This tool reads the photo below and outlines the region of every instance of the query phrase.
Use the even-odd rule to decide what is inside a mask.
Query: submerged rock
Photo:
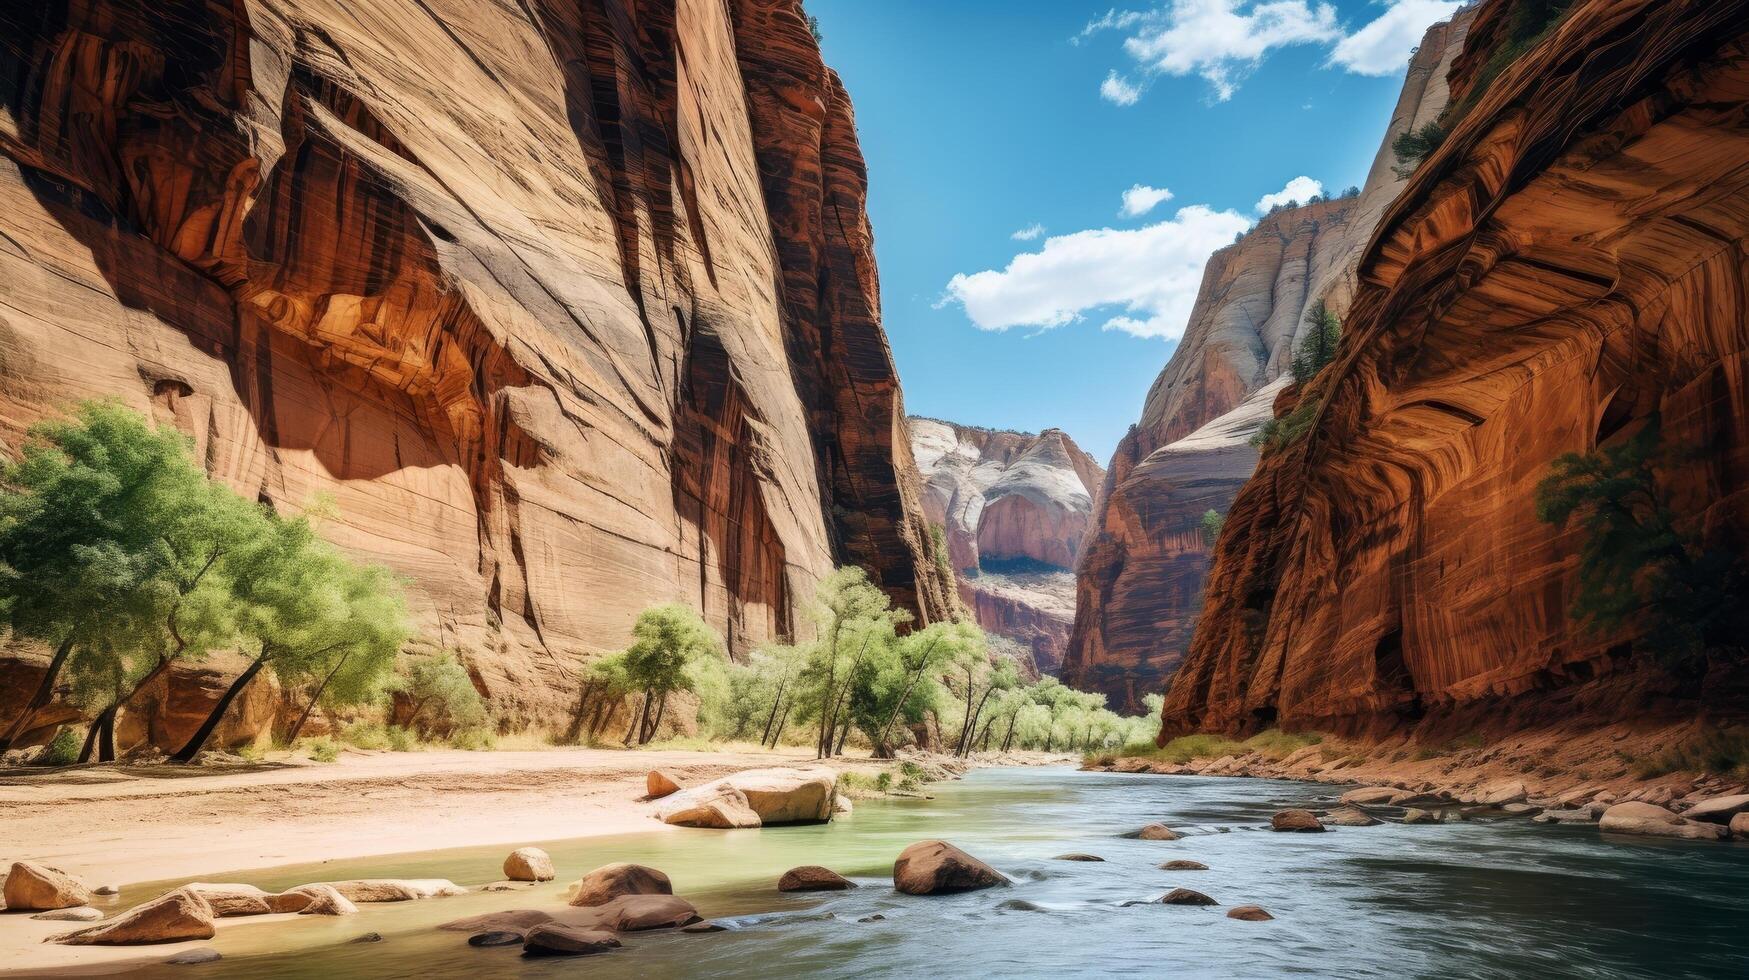
[[[446,879],[357,879],[323,883],[328,885],[348,900],[357,903],[382,903],[408,901],[465,894],[467,890]]]
[[[1196,870],[1209,870],[1207,865],[1191,860],[1171,860],[1156,866],[1161,870],[1175,871]]]
[[[142,945],[212,938],[215,933],[215,917],[212,909],[199,894],[187,889],[179,889],[134,908],[105,923],[52,938],[54,943],[66,945]]]
[[[701,934],[728,931],[728,927],[712,920],[703,920],[680,927],[680,932],[691,934]]]
[[[1232,908],[1226,914],[1228,918],[1246,921],[1269,921],[1275,919],[1270,913],[1258,905],[1245,905]]]
[[[1322,820],[1326,823],[1333,826],[1350,827],[1362,827],[1378,825],[1380,821],[1372,817],[1364,811],[1355,806],[1344,806],[1328,813]]]
[[[1313,813],[1303,809],[1288,809],[1276,813],[1271,820],[1271,830],[1278,832],[1324,832],[1326,828]]]
[[[525,934],[523,955],[528,957],[545,956],[571,956],[601,953],[621,946],[620,940],[612,933],[600,930],[592,930],[546,922],[531,929]]]
[[[944,841],[933,840],[915,843],[907,847],[896,860],[893,873],[895,888],[900,892],[917,895],[956,893],[1010,884],[1009,879],[985,863]]]
[[[622,862],[607,865],[590,872],[572,886],[569,904],[575,907],[587,907],[603,905],[619,897],[630,895],[672,895],[672,885],[667,875],[659,870],[636,864]]]
[[[802,892],[844,890],[857,888],[856,884],[840,874],[820,866],[802,866],[788,870],[780,879],[777,886],[779,892]]]
[[[370,944],[379,943],[384,941],[383,937],[378,932],[368,932],[348,940],[348,944]]]
[[[482,948],[490,948],[517,945],[524,943],[524,934],[520,932],[504,930],[476,933],[467,939],[468,946]]]
[[[1151,841],[1174,841],[1180,839],[1182,835],[1163,824],[1157,823],[1151,823],[1126,836],[1136,839]]]
[[[1170,905],[1211,906],[1219,904],[1215,900],[1203,893],[1187,888],[1175,888],[1162,897],[1159,903]]]
[[[557,875],[550,856],[542,849],[535,847],[523,847],[515,850],[505,859],[502,869],[507,880],[521,882],[540,882],[553,880]]]
[[[1417,808],[1408,808],[1403,815],[1400,821],[1405,824],[1431,824],[1439,822],[1438,816],[1430,811]]]
[[[1081,853],[1068,853],[1055,856],[1052,860],[1076,862],[1104,863],[1105,859],[1096,855]]]
[[[17,911],[46,911],[87,905],[92,894],[82,879],[56,868],[28,861],[17,861],[12,864],[0,892],[3,896],[6,909]]]
[[[671,895],[626,895],[599,907],[602,925],[616,932],[629,932],[681,927],[701,920],[696,908],[685,899]]]
[[[1648,803],[1635,801],[1615,804],[1604,811],[1598,828],[1605,832],[1709,840],[1724,839],[1728,834],[1726,828],[1717,824],[1688,820],[1662,807]]]
[[[200,947],[175,954],[163,962],[169,965],[191,965],[215,962],[222,959],[220,952],[209,947]]]
[[[438,930],[476,933],[487,932],[508,932],[525,933],[534,926],[554,921],[554,916],[544,911],[528,909],[487,913],[446,922],[437,926]]]

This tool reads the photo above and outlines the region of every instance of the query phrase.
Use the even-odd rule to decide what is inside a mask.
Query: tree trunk
[[[1017,723],[1018,714],[1018,710],[1010,716],[1009,724],[1002,745],[1002,752],[1006,753],[1010,751],[1015,728]]]
[[[968,716],[968,734],[962,734],[961,758],[969,755],[976,738],[976,731],[975,722],[985,709],[989,699],[994,690],[993,686],[987,687],[978,701],[976,710]]]
[[[0,753],[9,750],[17,738],[25,731],[28,724],[39,710],[50,702],[59,674],[70,654],[73,647],[73,641],[70,636],[59,644],[37,689],[21,713],[0,736]]]
[[[765,725],[761,742],[762,748],[770,738],[774,722],[788,682],[786,678],[780,682],[776,691],[772,707]]]
[[[777,729],[773,735],[772,748],[776,749],[780,742],[782,733],[786,726],[793,710],[793,697],[791,703],[785,707],[779,717]]]
[[[113,708],[100,721],[100,730],[98,744],[98,762],[103,763],[114,762],[117,758],[114,730],[117,709]]]
[[[291,728],[286,738],[286,745],[294,744],[326,688],[350,656],[349,652],[342,657],[332,670],[328,673],[311,697],[309,703]]]
[[[849,711],[845,709],[844,714],[844,720],[840,726],[833,755],[835,756],[842,755],[844,750],[844,745],[847,739],[851,726],[851,719]]]
[[[255,659],[231,686],[193,737],[172,757],[171,761],[184,764],[191,762],[214,732],[232,703],[267,663],[268,655],[265,651],[261,656]]]
[[[927,669],[927,651],[922,665],[912,676],[902,696],[896,705],[888,720],[881,730],[877,743],[883,746],[887,745],[892,728],[897,721],[916,686]]]
[[[648,731],[644,735],[641,744],[646,744],[653,739],[659,730],[660,724],[664,715],[667,702],[667,696],[665,692],[657,703],[657,710],[650,723]]]
[[[643,695],[640,711],[635,714],[629,725],[622,744],[626,746],[630,746],[635,733],[640,732],[649,707],[649,695],[647,691]]]
[[[580,692],[579,701],[571,722],[566,731],[565,740],[568,744],[574,744],[581,740],[585,721],[588,716],[594,692],[598,684],[596,680],[590,680],[583,685]]]

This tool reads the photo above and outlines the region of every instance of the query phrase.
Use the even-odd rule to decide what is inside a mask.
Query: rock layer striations
[[[881,324],[864,174],[847,93],[821,61],[797,0],[538,0],[514,5],[442,0],[62,0],[10,6],[0,17],[0,438],[12,444],[33,420],[79,397],[114,396],[188,432],[210,473],[249,496],[292,510],[326,494],[339,514],[325,529],[342,546],[404,572],[431,639],[461,647],[477,682],[511,723],[548,719],[567,702],[579,661],[625,642],[637,611],[663,599],[698,605],[735,652],[802,626],[801,605],[834,562],[854,562],[925,621],[946,615],[955,600],[930,556],[895,371]]]
[[[1740,554],[1749,535],[1749,133],[1749,3],[1662,4],[1648,0],[1585,0],[1495,75],[1519,5],[1501,0],[1481,7],[1451,81],[1454,102],[1467,108],[1386,214],[1361,263],[1339,358],[1301,396],[1319,404],[1308,436],[1269,456],[1238,497],[1221,540],[1197,637],[1166,698],[1163,735],[1194,729],[1249,730],[1269,725],[1378,732],[1481,707],[1561,701],[1567,713],[1632,710],[1633,704],[1587,701],[1576,689],[1637,661],[1632,630],[1604,636],[1583,630],[1568,613],[1575,593],[1580,530],[1561,533],[1536,518],[1533,490],[1556,457],[1625,438],[1658,416],[1667,445],[1683,450],[1660,475],[1678,525]]]

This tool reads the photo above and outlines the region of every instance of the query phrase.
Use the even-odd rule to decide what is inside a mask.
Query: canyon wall
[[[1647,659],[1634,628],[1591,633],[1573,619],[1581,529],[1562,532],[1537,518],[1534,489],[1559,455],[1617,443],[1656,423],[1673,454],[1660,469],[1660,493],[1681,527],[1729,554],[1749,547],[1749,3],[1579,0],[1533,45],[1512,43],[1532,5],[1494,0],[1477,10],[1468,45],[1451,72],[1451,130],[1387,210],[1360,263],[1337,362],[1283,401],[1315,404],[1309,434],[1270,454],[1236,499],[1221,537],[1200,626],[1166,699],[1162,737],[1193,729],[1245,732],[1270,725],[1375,733],[1467,715],[1530,720],[1644,711],[1641,696],[1609,700]]]
[[[640,609],[670,599],[699,607],[735,654],[802,628],[814,583],[837,563],[855,563],[925,623],[949,615],[956,601],[932,554],[893,361],[882,330],[863,167],[848,95],[821,59],[797,0],[225,0],[61,0],[6,6],[0,24],[0,440],[14,447],[29,423],[82,397],[115,397],[187,432],[211,475],[284,511],[327,496],[336,514],[323,531],[348,550],[405,574],[425,642],[456,646],[507,726],[554,721],[569,707],[580,663],[624,644]]]
[[[1059,670],[1074,615],[1074,566],[1090,525],[1104,474],[1096,462],[1059,429],[1037,434],[985,429],[924,418],[910,419],[912,451],[924,479],[923,506],[930,521],[941,528],[962,603],[984,629],[1014,641],[1030,652],[1036,672],[1054,674]]]
[[[1162,690],[1188,648],[1201,610],[1212,546],[1203,533],[1202,517],[1210,509],[1224,514],[1258,463],[1249,439],[1270,416],[1275,398],[1286,385],[1293,348],[1308,330],[1305,313],[1320,299],[1340,316],[1353,293],[1356,266],[1373,228],[1403,185],[1390,145],[1398,135],[1435,119],[1447,103],[1445,76],[1474,14],[1472,7],[1427,31],[1406,72],[1405,83],[1360,195],[1285,208],[1266,216],[1238,242],[1211,256],[1183,338],[1147,396],[1141,418],[1121,441],[1108,468],[1103,501],[1078,570],[1075,625],[1065,659],[1065,681],[1106,694],[1113,705],[1139,711],[1142,696]]]

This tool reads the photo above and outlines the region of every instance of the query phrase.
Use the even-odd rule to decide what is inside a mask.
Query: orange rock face
[[[1054,674],[1061,664],[1074,613],[1074,567],[1090,525],[1104,471],[1060,429],[1037,434],[983,429],[923,418],[910,419],[912,450],[924,479],[924,509],[930,520],[943,528],[950,562],[957,575],[960,600],[984,629],[1014,641],[1030,653],[1036,671]]]
[[[821,60],[795,0],[545,0],[498,6],[451,0],[61,1],[0,11],[0,63],[15,82],[0,100],[0,438],[10,443],[33,420],[79,397],[115,396],[189,432],[212,475],[285,510],[330,495],[340,516],[326,530],[341,545],[408,575],[428,635],[461,646],[476,678],[511,724],[550,718],[569,702],[578,663],[623,643],[643,607],[672,599],[699,606],[735,652],[802,626],[800,604],[834,562],[855,562],[925,622],[946,614],[955,599],[931,560],[894,367],[881,328],[863,169],[847,95]]]
[[[1656,413],[1668,445],[1695,450],[1663,472],[1673,512],[1712,544],[1741,552],[1749,538],[1749,249],[1749,127],[1749,3],[1588,0],[1575,4],[1551,32],[1490,81],[1477,73],[1503,38],[1512,3],[1483,5],[1450,89],[1473,104],[1387,212],[1363,260],[1339,358],[1302,396],[1321,403],[1310,435],[1269,457],[1238,497],[1219,545],[1202,623],[1166,700],[1163,735],[1199,728],[1242,731],[1273,724],[1365,732],[1387,730],[1486,704],[1509,705],[1578,686],[1633,662],[1633,636],[1584,633],[1570,617],[1579,540],[1536,519],[1533,490],[1555,457],[1625,437]]]
[[[1473,10],[1464,10],[1449,23],[1430,27],[1409,66],[1402,93],[1360,196],[1288,208],[1266,217],[1239,242],[1212,255],[1183,339],[1147,396],[1142,417],[1121,442],[1110,464],[1101,506],[1078,570],[1075,627],[1063,665],[1066,682],[1106,693],[1113,704],[1138,711],[1143,695],[1161,690],[1187,650],[1197,623],[1212,555],[1201,524],[1207,510],[1225,513],[1258,461],[1249,439],[1270,416],[1274,399],[1286,384],[1293,348],[1306,333],[1305,312],[1320,299],[1341,314],[1352,294],[1356,264],[1373,227],[1403,185],[1390,144],[1400,133],[1434,119],[1446,103],[1445,71],[1459,50]]]

